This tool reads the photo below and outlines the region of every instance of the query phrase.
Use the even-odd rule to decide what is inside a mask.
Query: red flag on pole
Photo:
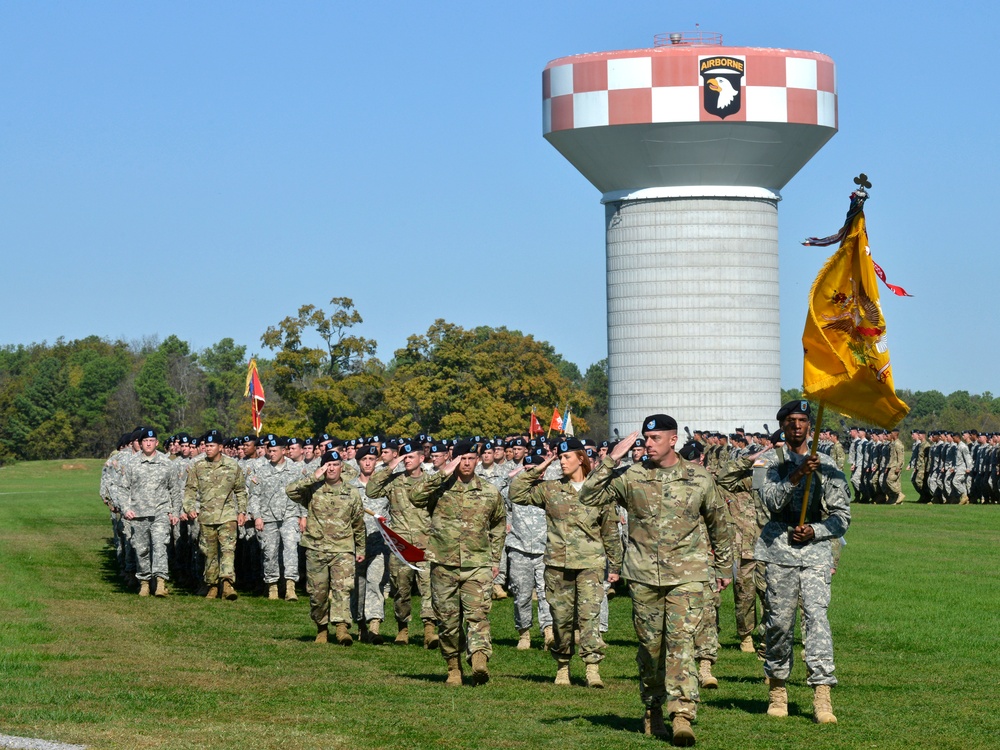
[[[261,413],[266,400],[263,388],[260,381],[255,358],[252,358],[248,366],[248,371],[244,396],[249,398],[251,403],[251,409],[252,425],[255,432],[259,435],[262,425]]]
[[[549,428],[550,431],[554,430],[562,433],[563,423],[563,418],[557,407],[554,409]]]
[[[535,409],[533,408],[531,413],[529,427],[529,435],[533,437],[535,434],[540,435],[544,433],[535,413]]]
[[[414,563],[425,561],[425,550],[415,546],[408,542],[387,526],[385,517],[375,516],[381,534],[386,544],[396,557],[411,568],[417,569]]]

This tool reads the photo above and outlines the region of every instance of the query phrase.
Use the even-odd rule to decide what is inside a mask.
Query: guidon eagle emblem
[[[699,57],[699,70],[703,83],[703,106],[706,113],[717,116],[722,119],[735,114],[741,110],[742,102],[742,84],[745,73],[745,59],[741,57],[723,56]]]

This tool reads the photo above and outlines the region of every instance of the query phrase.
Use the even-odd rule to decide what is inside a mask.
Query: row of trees
[[[387,364],[375,357],[377,343],[354,333],[362,318],[349,298],[333,298],[327,311],[309,304],[264,332],[260,343],[273,355],[257,358],[267,397],[265,429],[283,434],[310,434],[325,431],[341,435],[361,435],[381,431],[402,435],[425,431],[444,435],[481,433],[490,435],[524,431],[533,405],[545,423],[553,406],[571,404],[578,433],[590,428],[602,435],[607,425],[607,360],[592,365],[583,375],[575,364],[565,361],[550,344],[505,328],[480,327],[468,330],[439,319],[423,335],[412,335]],[[248,350],[227,337],[203,351],[192,351],[189,344],[172,335],[163,340],[109,341],[94,336],[79,340],[0,348],[0,461],[105,455],[121,434],[142,423],[163,432],[186,430],[194,435],[214,426],[229,435],[250,431],[249,410],[243,397]]]

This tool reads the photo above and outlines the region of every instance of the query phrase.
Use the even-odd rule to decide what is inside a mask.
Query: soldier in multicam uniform
[[[166,583],[169,577],[167,552],[171,526],[177,524],[180,513],[181,495],[175,467],[167,456],[157,450],[158,440],[155,430],[147,429],[140,436],[140,451],[124,468],[121,485],[124,517],[130,522],[131,542],[136,554],[137,569],[136,576],[140,583],[139,596],[149,596],[151,578],[156,577],[155,596],[162,597],[168,594]]]
[[[291,483],[302,478],[301,470],[292,461],[285,459],[285,448],[281,439],[272,437],[266,447],[266,461],[257,465],[249,481],[248,515],[253,520],[263,559],[263,580],[271,600],[279,600],[279,579],[285,578],[285,601],[297,601],[295,587],[299,577],[298,543],[305,524],[306,513],[303,508],[289,499],[284,489]]]
[[[691,727],[700,695],[694,656],[693,634],[699,623],[710,581],[715,578],[720,592],[731,582],[731,538],[726,509],[707,470],[680,458],[674,450],[677,438],[677,421],[660,413],[643,421],[646,460],[623,470],[613,468],[635,442],[638,431],[621,441],[584,483],[579,493],[579,501],[589,506],[617,502],[628,510],[630,544],[624,554],[623,576],[629,581],[633,605],[633,620],[639,643],[638,655],[640,694],[646,709],[643,728],[647,734],[666,736],[662,706],[665,701],[672,721],[672,743],[682,746],[694,744],[695,737]],[[708,564],[710,545],[714,555],[714,571]],[[702,532],[701,519],[705,520],[708,540]]]
[[[474,686],[483,684],[489,680],[488,661],[492,654],[492,646],[489,615],[491,607],[491,584],[497,570],[505,535],[506,514],[500,493],[490,484],[475,475],[477,455],[471,442],[463,441],[452,447],[453,457],[437,474],[427,477],[413,488],[410,498],[414,506],[429,510],[431,521],[428,545],[428,557],[431,563],[431,587],[434,609],[440,623],[441,652],[448,666],[447,684],[454,687],[462,685],[462,671],[459,653],[463,621],[467,628],[466,639]]]
[[[374,472],[366,487],[366,493],[369,498],[388,498],[392,529],[407,542],[421,548],[427,547],[430,518],[426,509],[415,507],[410,498],[411,491],[425,477],[422,468],[422,451],[408,443],[410,450],[399,454],[386,466]],[[389,571],[395,616],[398,629],[395,643],[402,645],[409,644],[409,624],[411,617],[412,590],[415,582],[421,597],[420,616],[424,625],[424,648],[435,649],[439,642],[435,627],[435,615],[431,597],[429,564],[425,561],[417,564],[415,570],[404,564],[394,555],[389,558]],[[401,472],[394,471],[401,462],[405,469]]]
[[[199,594],[213,599],[220,595],[219,584],[221,580],[221,596],[230,601],[239,597],[234,587],[235,577],[235,550],[238,527],[246,522],[247,497],[244,473],[235,460],[222,454],[222,435],[215,429],[204,435],[205,459],[193,463],[189,471],[184,493],[183,511],[186,516],[199,522],[199,548],[205,559],[204,585]]]
[[[339,452],[330,449],[322,457],[320,467],[311,475],[295,481],[286,488],[287,497],[308,509],[306,526],[301,542],[306,551],[306,581],[310,602],[310,615],[317,627],[316,643],[328,643],[328,628],[331,623],[336,626],[335,638],[340,645],[351,646],[353,640],[348,630],[351,620],[350,599],[354,584],[356,564],[365,560],[365,530],[362,501],[356,488],[343,482],[341,476],[343,464]]]
[[[811,425],[811,411],[808,401],[795,401],[784,405],[776,415],[787,440],[781,455],[772,450],[762,457],[767,463],[761,489],[761,500],[772,517],[756,542],[755,557],[765,563],[767,613],[765,627],[766,649],[764,668],[769,681],[769,716],[784,717],[788,715],[786,682],[792,667],[795,616],[800,599],[804,613],[804,643],[809,685],[814,687],[814,717],[818,723],[836,723],[829,690],[835,683],[832,637],[827,616],[833,560],[831,540],[842,537],[850,524],[850,501],[843,473],[828,456],[809,456],[807,443]],[[806,480],[811,473],[812,479],[806,523],[799,525]]]
[[[387,498],[370,498],[366,492],[380,451],[374,446],[364,446],[354,451],[358,475],[348,482],[359,491],[365,512],[364,519],[366,537],[365,560],[357,565],[355,588],[352,603],[354,618],[359,624],[359,637],[361,641],[379,645],[383,643],[380,627],[385,614],[385,601],[384,590],[388,580],[388,549],[378,527],[376,517],[389,518],[389,503]]]
[[[580,654],[586,666],[587,687],[604,688],[598,668],[604,657],[606,646],[600,634],[600,615],[605,578],[612,583],[618,581],[622,559],[622,547],[617,525],[618,516],[614,505],[591,508],[578,503],[577,494],[591,468],[582,443],[574,438],[566,438],[556,447],[563,476],[557,480],[544,480],[546,469],[556,456],[551,456],[515,477],[510,492],[511,501],[519,506],[529,504],[544,510],[547,526],[544,565],[546,597],[552,612],[553,624],[552,642],[549,649],[557,663],[556,685],[570,685],[569,665],[574,649],[574,624],[578,623]]]
[[[899,432],[897,428],[890,431],[889,454],[885,471],[886,499],[896,505],[904,503],[905,497],[901,487],[900,479],[904,465],[904,447],[902,442],[899,438]],[[843,464],[835,461],[836,465],[841,468]]]

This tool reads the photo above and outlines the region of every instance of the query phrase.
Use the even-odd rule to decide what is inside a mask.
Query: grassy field
[[[418,647],[316,645],[305,599],[289,604],[244,595],[235,603],[203,600],[180,592],[165,600],[138,598],[117,586],[107,544],[107,514],[97,497],[100,461],[25,463],[0,470],[0,733],[44,738],[103,748],[637,748],[661,743],[641,736],[633,634],[627,597],[612,600],[608,656],[601,671],[609,688],[601,692],[582,688],[582,664],[573,662],[574,688],[555,688],[553,660],[542,651],[518,652],[509,599],[495,604],[493,680],[483,688],[446,689],[443,659]],[[792,715],[784,721],[767,718],[761,663],[736,649],[730,592],[723,595],[719,690],[705,693],[696,727],[699,748],[737,748],[995,748],[1000,746],[1000,507],[931,507],[908,503],[901,506],[857,506],[834,585],[831,613],[840,686],[833,691],[839,725],[818,727],[811,722],[811,698],[801,662],[796,664],[789,687]]]

